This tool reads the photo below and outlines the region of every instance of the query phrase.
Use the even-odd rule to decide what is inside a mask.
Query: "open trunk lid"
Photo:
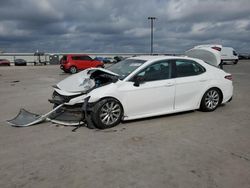
[[[202,47],[198,48],[193,48],[185,52],[185,55],[189,57],[194,58],[200,59],[212,65],[217,66],[221,63],[221,55],[220,51],[214,49],[209,47]]]

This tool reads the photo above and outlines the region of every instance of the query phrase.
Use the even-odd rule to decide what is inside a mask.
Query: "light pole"
[[[148,20],[151,20],[151,56],[153,53],[153,21],[157,18],[155,17],[148,17]]]

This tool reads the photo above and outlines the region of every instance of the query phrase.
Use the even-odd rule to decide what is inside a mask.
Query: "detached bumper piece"
[[[75,126],[79,127],[83,125],[88,127],[89,128],[95,128],[91,120],[90,112],[88,106],[88,104],[89,96],[80,107],[78,106],[68,106],[64,104],[65,103],[59,105],[52,110],[46,114],[42,115],[35,114],[28,111],[24,109],[21,109],[16,117],[10,120],[6,121],[15,127],[26,127],[30,126],[47,121],[58,124],[68,126]]]
[[[32,125],[33,125],[42,121],[43,121],[42,116],[37,114],[32,113],[24,109],[20,109],[20,110],[17,116],[11,120],[7,120],[7,122],[11,124],[12,126],[19,127],[26,127]]]
[[[12,126],[17,127],[26,127],[40,123],[44,121],[49,120],[48,118],[51,114],[55,112],[65,104],[61,104],[46,114],[42,115],[35,114],[28,111],[24,109],[21,109],[16,117],[10,120],[8,120],[6,121],[12,125]]]

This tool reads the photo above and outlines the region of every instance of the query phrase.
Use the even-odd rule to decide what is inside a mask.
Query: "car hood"
[[[185,55],[189,57],[194,58],[200,59],[212,65],[217,66],[221,63],[221,53],[218,51],[214,49],[207,47],[202,47],[198,48],[193,48],[185,52]]]
[[[118,77],[119,75],[108,70],[101,68],[89,68],[78,73],[70,76],[59,82],[55,87],[55,89],[64,91],[65,92],[74,93],[78,94],[81,93],[85,93],[89,90],[93,88],[96,84],[94,78],[91,77],[91,76],[94,72],[99,71],[106,74],[116,76]]]

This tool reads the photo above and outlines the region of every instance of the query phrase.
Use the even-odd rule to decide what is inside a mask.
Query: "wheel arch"
[[[98,100],[93,103],[95,104],[101,101],[101,100],[110,99],[114,99],[118,101],[121,105],[123,114],[124,116],[124,108],[122,102],[117,98],[113,96],[105,96],[98,99]]]
[[[79,70],[77,66],[73,64],[74,65],[70,65],[69,68],[69,72],[72,73],[71,70],[71,68],[75,68],[76,69],[76,73],[75,71],[76,74]]]
[[[223,100],[223,93],[221,89],[219,87],[215,86],[211,86],[207,88],[203,93],[199,101],[199,106],[198,104],[199,108],[201,106],[201,102],[204,95],[207,91],[211,89],[215,89],[219,91],[220,97],[219,105],[220,104],[221,104]]]
[[[113,127],[117,125],[123,120],[124,114],[124,109],[122,103],[117,98],[113,97],[106,96],[101,98],[92,104],[94,105],[92,106],[90,111],[91,117],[92,123],[93,121],[94,127],[95,127],[99,129],[104,129]],[[102,107],[105,103],[109,102],[110,101],[115,101],[117,105],[119,103],[120,108],[121,106],[121,112],[115,121],[110,124],[105,124],[100,118],[99,114]]]

